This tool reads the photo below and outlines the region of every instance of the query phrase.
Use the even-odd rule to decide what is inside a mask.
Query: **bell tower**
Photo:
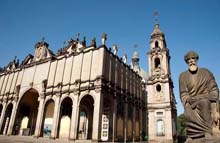
[[[176,125],[177,117],[176,104],[175,97],[173,91],[173,82],[171,78],[170,61],[169,49],[167,47],[164,33],[160,29],[159,24],[157,18],[156,18],[153,32],[150,38],[150,51],[146,54],[148,54],[149,73],[149,77],[147,81],[148,103],[148,135],[149,141],[154,141],[158,143],[171,143],[175,141],[176,135]]]

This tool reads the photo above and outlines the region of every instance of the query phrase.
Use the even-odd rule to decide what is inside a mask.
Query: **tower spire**
[[[156,10],[154,13],[155,21],[154,30],[152,34],[150,35],[153,36],[159,34],[164,35],[164,34],[160,29],[158,19],[158,13]]]
[[[166,46],[166,42],[164,33],[160,31],[157,15],[158,15],[156,11],[154,14],[155,20],[154,30],[150,38],[150,51],[148,52],[149,72],[149,77],[147,81],[147,86],[148,96],[147,101],[148,105],[147,109],[149,109],[148,112],[148,133],[149,141],[160,142],[162,139],[165,142],[172,142],[175,140],[176,132],[176,114],[175,97],[173,91],[173,83],[171,78],[170,65],[170,60],[169,51]]]

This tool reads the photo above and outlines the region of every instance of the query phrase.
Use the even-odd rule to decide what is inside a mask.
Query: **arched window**
[[[155,58],[154,63],[155,61],[155,68],[160,68],[160,59],[159,58]]]
[[[155,47],[159,47],[158,41],[155,42]]]
[[[157,128],[156,132],[157,136],[164,136],[165,134],[165,128],[164,121],[162,119],[158,119],[160,120],[157,120],[157,126],[156,130]]]

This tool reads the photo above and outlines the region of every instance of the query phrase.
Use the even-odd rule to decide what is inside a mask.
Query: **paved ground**
[[[63,139],[55,139],[55,140],[47,138],[37,138],[37,139],[32,137],[18,136],[6,136],[0,135],[0,143],[91,143],[91,141],[82,140],[74,142],[75,141],[69,141],[66,139],[67,140]]]

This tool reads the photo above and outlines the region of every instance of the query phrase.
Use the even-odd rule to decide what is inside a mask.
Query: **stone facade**
[[[155,24],[155,29],[151,36],[150,49],[148,53],[149,67],[149,76],[139,65],[139,57],[137,51],[134,52],[130,66],[126,64],[127,58],[127,54],[120,58],[116,55],[118,50],[117,45],[113,45],[112,50],[106,46],[107,35],[103,33],[100,46],[96,46],[96,39],[92,40],[91,45],[87,46],[85,36],[81,42],[78,34],[75,40],[70,39],[67,46],[58,50],[55,55],[48,47],[50,45],[43,40],[35,45],[35,55],[28,54],[21,64],[16,59],[8,64],[4,69],[0,69],[0,134],[7,135],[21,135],[38,137],[61,138],[72,140],[92,140],[93,142],[104,141],[112,142],[141,141],[147,136],[150,142],[174,142],[176,135],[176,103],[173,91],[173,86],[170,69],[170,58],[164,35],[159,28],[159,24]]]
[[[0,134],[7,135],[21,135],[38,137],[65,138],[72,140],[79,140],[83,139],[95,141],[138,141],[142,140],[142,134],[146,134],[146,91],[145,84],[140,76],[116,55],[117,51],[112,51],[106,47],[105,42],[107,38],[106,34],[102,35],[102,43],[98,48],[94,38],[90,46],[86,46],[86,40],[79,41],[78,36],[75,40],[70,39],[68,44],[65,48],[59,49],[56,55],[47,47],[50,45],[43,40],[35,45],[35,54],[27,56],[20,65],[16,59],[3,69],[0,74],[0,111],[1,115],[0,122]]]

